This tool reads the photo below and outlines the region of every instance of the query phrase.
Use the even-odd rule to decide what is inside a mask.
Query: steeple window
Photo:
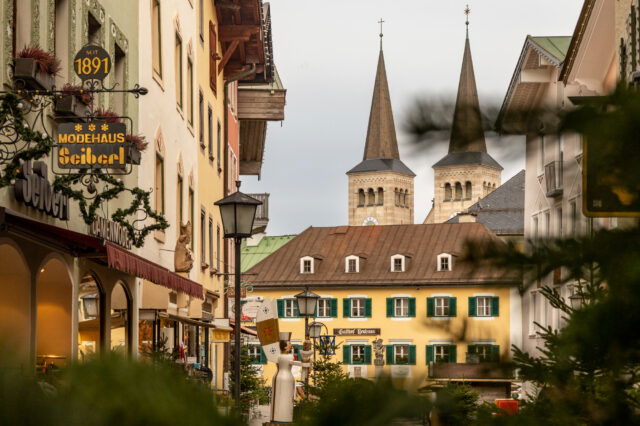
[[[465,199],[471,199],[472,197],[472,184],[470,181],[466,181],[465,186]]]
[[[396,188],[394,189],[395,205],[395,206],[399,206],[400,204],[400,195],[399,190],[400,189]]]
[[[452,188],[450,183],[446,183],[444,188],[445,190],[444,201],[451,201],[452,197]]]
[[[364,189],[359,189],[358,192],[358,207],[362,207],[364,206],[366,202],[366,198]]]
[[[463,191],[462,186],[460,182],[456,182],[455,185],[455,200],[461,200],[463,197]]]
[[[369,188],[368,191],[368,196],[367,205],[369,206],[373,206],[376,204],[375,195],[375,191],[371,188]]]
[[[378,190],[378,194],[377,205],[381,205],[380,206],[384,204],[384,193],[383,188],[379,187]]]

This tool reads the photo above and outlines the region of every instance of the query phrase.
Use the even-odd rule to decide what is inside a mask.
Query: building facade
[[[467,33],[452,126],[448,154],[434,165],[434,199],[432,208],[423,223],[443,223],[490,193],[501,184],[501,176],[502,168],[487,152],[470,47],[469,37]]]
[[[347,172],[349,197],[348,204],[350,226],[375,225],[412,224],[414,220],[414,173],[400,160],[383,53],[381,44],[374,86],[363,160],[356,166]]]
[[[334,359],[344,363],[344,370],[352,377],[374,378],[378,373],[373,364],[372,345],[375,338],[382,338],[385,347],[383,372],[396,379],[405,379],[415,388],[439,379],[456,380],[466,377],[466,381],[482,388],[486,395],[508,395],[510,377],[503,375],[494,377],[495,387],[489,384],[488,376],[480,372],[483,368],[508,359],[514,336],[510,335],[511,300],[518,297],[513,285],[518,280],[490,270],[476,270],[458,259],[467,238],[479,241],[492,241],[497,238],[481,223],[461,224],[401,225],[362,227],[309,228],[249,270],[253,295],[277,300],[280,331],[292,331],[292,343],[299,346],[304,338],[304,319],[299,316],[294,295],[306,288],[320,295],[314,318],[309,320],[322,322],[326,327],[322,334],[334,335],[337,348]],[[275,365],[268,364],[263,367],[264,377],[270,379],[275,373]],[[257,357],[260,352],[256,348],[256,362],[266,362]],[[448,369],[446,375],[441,374],[443,368]]]

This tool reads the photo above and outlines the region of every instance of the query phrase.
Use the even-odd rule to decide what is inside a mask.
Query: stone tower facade
[[[349,226],[372,225],[414,224],[414,173],[400,160],[392,111],[383,53],[381,48],[379,56],[363,160],[347,173],[349,184]]]
[[[441,223],[467,208],[492,191],[501,184],[502,167],[487,152],[479,105],[469,40],[467,32],[461,72],[453,120],[448,154],[434,165],[434,200],[432,209],[425,220],[425,223]]]

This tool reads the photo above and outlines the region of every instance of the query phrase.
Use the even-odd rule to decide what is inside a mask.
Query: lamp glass
[[[316,294],[307,290],[296,295],[295,296],[298,306],[299,313],[301,316],[308,317],[315,316],[315,312],[317,304],[317,300],[321,297]]]
[[[322,324],[320,323],[315,322],[309,325],[309,337],[314,338],[319,338],[322,328]]]
[[[250,236],[252,232],[253,224],[257,208],[257,205],[241,204],[236,204],[236,233],[245,236]]]
[[[583,303],[583,299],[580,295],[574,294],[569,297],[569,298],[572,309],[576,310],[581,308]]]
[[[220,209],[221,217],[223,225],[223,229],[225,237],[233,237],[236,233],[236,205],[232,204],[226,204],[224,205],[220,205]]]

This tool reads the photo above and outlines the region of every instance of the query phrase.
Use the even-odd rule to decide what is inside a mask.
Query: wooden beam
[[[221,41],[231,41],[237,39],[241,40],[248,41],[253,34],[259,33],[260,27],[256,25],[221,25],[219,31],[219,36]]]
[[[217,2],[216,0],[216,5],[222,9],[226,9],[235,11],[241,9],[241,5],[227,0],[218,0]]]
[[[218,74],[220,74],[224,69],[224,68],[228,62],[238,46],[240,42],[240,39],[236,39],[231,42],[230,46],[226,49],[222,58],[218,66]]]

